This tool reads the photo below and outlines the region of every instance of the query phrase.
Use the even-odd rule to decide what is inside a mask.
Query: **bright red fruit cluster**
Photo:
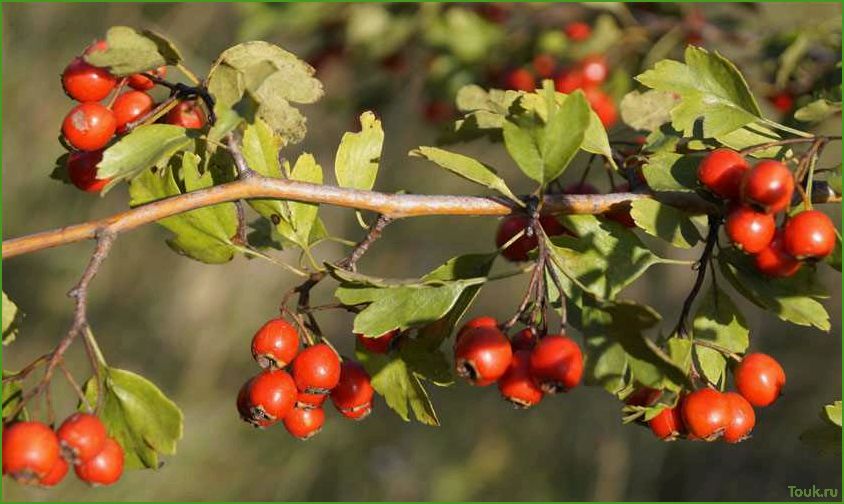
[[[663,410],[647,423],[656,437],[668,441],[683,438],[694,440],[713,441],[720,438],[729,443],[737,443],[749,437],[756,421],[754,407],[763,407],[772,404],[780,395],[786,379],[784,370],[776,360],[766,354],[754,353],[745,356],[733,371],[735,386],[738,392],[723,392],[710,388],[702,388],[680,397],[676,406]],[[639,393],[628,397],[628,404],[646,406],[654,404],[659,397],[659,392],[643,389]]]
[[[86,62],[82,55],[73,59],[63,72],[61,78],[64,91],[70,98],[79,102],[65,117],[62,124],[62,133],[67,145],[72,148],[66,163],[69,178],[76,187],[87,192],[100,192],[110,180],[97,178],[97,165],[102,159],[103,150],[116,136],[128,133],[134,123],[148,116],[156,105],[152,97],[145,92],[155,87],[155,82],[143,74],[134,74],[122,79],[114,76],[107,69],[94,66]],[[164,122],[188,128],[201,128],[205,123],[205,114],[195,102],[181,102],[164,117]],[[84,55],[107,50],[107,43],[101,40],[94,43],[84,51]],[[166,66],[147,73],[162,79],[166,74]],[[111,95],[112,99],[105,105],[100,102]],[[126,84],[132,89],[124,92]]]
[[[124,454],[120,445],[108,435],[105,427],[98,417],[84,413],[75,413],[66,419],[55,433],[47,424],[35,421],[20,421],[3,428],[2,472],[20,483],[48,487],[55,486],[63,480],[72,464],[79,479],[92,485],[110,485],[119,480],[123,472]]]
[[[764,274],[773,277],[786,277],[794,275],[800,268],[801,261],[822,259],[834,251],[836,240],[835,228],[829,217],[819,211],[807,210],[790,217],[786,215],[783,225],[777,230],[776,215],[789,209],[795,189],[794,176],[785,164],[774,160],[764,160],[751,167],[741,153],[723,148],[712,151],[704,158],[698,167],[698,177],[701,183],[714,194],[729,201],[730,205],[725,224],[727,234],[735,246],[747,253],[754,255],[757,269]]]
[[[243,420],[257,427],[266,427],[281,422],[291,435],[300,439],[307,439],[319,433],[325,423],[324,403],[329,396],[337,410],[347,418],[355,420],[364,419],[371,412],[374,393],[369,376],[360,364],[349,360],[341,361],[335,350],[323,342],[307,346],[300,351],[300,336],[297,330],[284,319],[278,318],[269,321],[260,328],[253,337],[251,347],[253,358],[264,370],[250,379],[241,388],[237,398],[237,409]]]
[[[496,383],[503,398],[520,408],[528,408],[539,403],[545,395],[568,391],[579,384],[583,373],[583,355],[578,345],[563,334],[539,336],[533,328],[525,328],[509,338],[500,330],[495,319],[491,317],[478,317],[467,322],[458,333],[454,347],[454,360],[457,374],[476,386],[486,386]]]

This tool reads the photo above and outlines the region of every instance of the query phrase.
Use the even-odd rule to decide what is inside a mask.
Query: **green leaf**
[[[702,238],[698,229],[694,224],[692,216],[678,209],[651,199],[632,201],[630,213],[637,226],[649,234],[681,248],[690,248],[696,245]]]
[[[817,99],[802,107],[795,111],[794,115],[795,119],[804,122],[820,122],[836,114],[841,113],[843,104],[839,101],[835,103],[825,99]]]
[[[423,424],[439,427],[440,423],[427,392],[422,384],[419,376],[410,369],[405,361],[400,356],[391,356],[366,352],[358,352],[357,357],[371,377],[371,383],[376,392],[384,397],[386,404],[393,410],[405,421],[409,421],[409,414],[411,410],[416,419]]]
[[[744,353],[749,345],[749,331],[748,326],[743,316],[728,295],[713,285],[709,292],[705,294],[694,318],[693,325],[694,339],[708,341],[734,353]],[[695,351],[703,374],[709,382],[717,385],[726,376],[725,371],[727,360],[718,350],[696,344]]]
[[[472,10],[461,8],[447,9],[442,14],[432,18],[432,22],[428,23],[424,28],[423,35],[428,42],[435,47],[443,49],[465,63],[477,63],[486,59],[489,55],[501,50],[501,44],[506,40],[504,32],[501,27],[485,19]],[[370,18],[365,23],[370,24]]]
[[[318,219],[319,205],[315,204],[296,202],[288,202],[290,213],[290,221],[295,242],[303,248],[307,248],[311,242],[312,231]],[[292,169],[288,169],[291,180],[316,184],[323,184],[323,178],[322,169],[311,154],[305,153],[300,155]],[[289,232],[281,234],[287,236]]]
[[[821,418],[830,422],[838,427],[842,427],[842,401],[839,400],[825,406],[821,414]]]
[[[347,132],[343,136],[335,157],[335,174],[338,184],[342,187],[346,187],[365,190],[372,189],[378,172],[384,139],[384,133],[380,122],[371,111],[367,111],[360,115],[361,131],[356,133]]]
[[[741,150],[749,147],[780,140],[781,136],[771,129],[756,123],[752,123],[728,133],[716,136],[716,140],[722,144],[734,150]],[[752,152],[750,156],[757,158],[781,158],[791,154],[791,152],[788,146],[778,146]]]
[[[22,399],[23,394],[23,390],[19,381],[2,382],[2,419],[4,425],[13,421],[19,418],[27,419],[28,415],[25,408],[20,411],[16,417],[12,418],[11,415],[18,407]],[[5,373],[2,374],[5,378]]]
[[[114,179],[106,187],[106,191],[112,187],[121,180],[130,180],[144,170],[154,166],[163,169],[169,161],[177,152],[190,148],[197,133],[175,125],[157,124],[140,126],[104,151],[102,161],[98,164],[97,177],[101,179],[108,178]]]
[[[236,250],[233,246],[232,237],[237,233],[237,217],[234,203],[221,203],[163,219],[157,222],[176,235],[166,242],[176,251],[198,261],[213,264],[228,262],[232,259]],[[197,164],[200,158],[194,154],[186,152],[182,155],[181,171],[185,187],[184,192],[179,186],[174,175],[174,167],[170,164],[162,170],[146,170],[132,180],[129,189],[131,206],[137,206],[172,196],[210,187],[214,184],[210,170],[200,176]]]
[[[512,192],[506,184],[504,180],[497,175],[494,169],[473,158],[434,147],[423,146],[410,152],[410,155],[422,157],[466,179],[497,191],[513,201],[521,201]]]
[[[776,87],[782,89],[787,85],[789,77],[795,70],[810,48],[811,44],[811,37],[806,33],[800,33],[787,48],[783,50],[779,57],[779,67],[776,72],[775,83]]]
[[[666,91],[650,90],[643,92],[634,90],[624,96],[619,105],[621,117],[624,123],[637,130],[650,131],[658,130],[660,126],[671,121],[670,111],[677,104],[678,100],[674,94]]]
[[[673,391],[679,392],[687,382],[685,378],[689,374],[692,363],[692,357],[693,343],[690,339],[678,337],[672,337],[667,340],[666,344],[668,352],[668,356],[676,369],[680,371],[683,378],[675,382],[669,375],[665,378],[664,386]],[[680,376],[675,373],[671,372],[676,376]]]
[[[604,54],[613,46],[617,44],[622,37],[623,33],[612,15],[602,14],[594,22],[590,36],[584,41],[571,44],[570,53],[566,55],[574,60],[578,60],[586,56],[597,54]],[[603,4],[604,8],[611,4]]]
[[[698,186],[697,168],[702,156],[683,155],[672,152],[660,152],[649,157],[643,168],[643,174],[649,187],[654,191],[661,192],[694,192]]]
[[[23,314],[13,302],[8,297],[5,292],[2,292],[2,345],[7,345],[15,340],[19,331],[20,324],[23,318]]]
[[[448,386],[454,383],[454,379],[452,373],[452,367],[444,352],[438,349],[431,349],[427,341],[420,339],[411,339],[404,342],[399,349],[399,354],[406,364],[414,373],[439,386]]]
[[[141,376],[125,370],[107,367],[103,369],[104,375],[104,393],[100,398],[103,404],[100,416],[106,427],[110,436],[115,438],[124,450],[126,467],[131,469],[148,468],[156,469],[160,467],[159,455],[175,455],[177,441],[182,438],[183,426],[183,415],[175,403],[164,395],[154,384]],[[98,393],[97,378],[92,378],[85,384],[85,396],[90,404],[96,404]]]
[[[773,279],[759,274],[747,256],[733,249],[723,249],[718,256],[721,272],[740,293],[759,307],[771,311],[783,320],[799,325],[816,327],[823,331],[829,331],[831,327],[828,313],[822,304],[815,299],[829,297],[818,285],[808,268],[804,268],[792,277]]]
[[[139,33],[133,29],[125,26],[116,26],[109,29],[106,35],[107,48],[103,50],[90,52],[84,56],[85,61],[96,66],[109,68],[110,72],[118,76],[123,76],[155,69],[166,64],[174,65],[180,62],[181,58],[177,50],[165,39],[160,35],[154,32],[146,31]]]
[[[679,103],[671,109],[672,126],[686,136],[693,136],[696,121],[703,119],[703,136],[709,138],[725,134],[761,119],[761,112],[744,78],[734,64],[716,52],[712,54],[705,49],[689,45],[685,52],[685,64],[671,60],[664,60],[656,63],[654,68],[637,76],[636,80],[653,89],[677,94],[681,97]]]
[[[821,453],[840,457],[841,453],[842,440],[841,413],[842,410],[841,401],[836,401],[825,406],[820,413],[821,421],[816,423],[816,425],[803,432],[800,436],[800,440]]]

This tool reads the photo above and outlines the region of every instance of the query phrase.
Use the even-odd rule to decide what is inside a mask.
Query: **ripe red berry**
[[[725,441],[729,443],[737,443],[742,441],[748,437],[755,425],[755,413],[750,403],[741,395],[734,392],[723,393],[728,405],[728,421],[723,436]]]
[[[74,151],[69,153],[66,164],[70,181],[79,189],[87,192],[96,193],[100,192],[111,180],[111,178],[100,179],[96,178],[97,172],[97,165],[102,159],[102,150],[94,151]]]
[[[303,408],[315,408],[322,407],[328,397],[328,394],[311,394],[300,392],[297,396],[296,407]]]
[[[791,172],[784,164],[777,161],[767,160],[759,163],[744,174],[741,186],[741,193],[743,201],[748,204],[758,205],[770,213],[775,213],[786,209],[791,201],[794,190],[794,178]]]
[[[166,123],[183,127],[189,129],[200,129],[206,124],[206,116],[201,106],[196,101],[182,101],[167,113],[164,120]]]
[[[771,277],[789,277],[794,275],[801,267],[801,262],[785,251],[782,232],[777,232],[774,238],[769,245],[757,254],[754,258],[757,269],[762,273]]]
[[[51,487],[56,485],[62,481],[68,472],[69,468],[69,464],[60,456],[48,474],[39,480],[38,484],[43,487]]]
[[[728,214],[725,224],[726,233],[735,246],[749,254],[755,254],[765,249],[771,242],[774,237],[776,224],[773,215],[755,211],[751,207],[738,206]]]
[[[683,422],[680,410],[680,405],[663,409],[659,414],[648,422],[648,425],[655,436],[666,441],[672,441],[676,439],[686,431]]]
[[[103,449],[107,436],[106,428],[97,416],[85,413],[75,413],[64,421],[56,433],[64,456],[75,464],[83,463],[94,457]]]
[[[111,110],[96,102],[86,102],[78,105],[71,110],[65,118],[62,125],[62,132],[69,143],[78,150],[91,151],[102,149],[114,135],[116,128],[116,119]]]
[[[520,350],[513,353],[511,362],[509,367],[503,376],[498,380],[498,387],[502,397],[516,406],[522,408],[528,408],[537,404],[542,400],[544,394],[532,376],[530,370],[530,350]]]
[[[582,73],[579,69],[567,69],[560,72],[555,79],[555,87],[558,92],[569,94],[573,93],[576,90],[584,87],[584,77]]]
[[[140,74],[133,74],[128,77],[128,85],[136,90],[143,91],[152,89],[155,85],[153,81],[147,77],[139,73]],[[163,79],[166,75],[167,71],[167,66],[163,66],[150,71],[144,72]]]
[[[526,69],[521,68],[513,70],[506,75],[505,88],[519,91],[532,92],[536,89],[535,79],[532,73]]]
[[[300,340],[298,333],[294,327],[284,319],[276,318],[268,321],[254,334],[251,344],[251,350],[253,358],[263,368],[283,368],[292,362],[298,353]]]
[[[83,481],[96,486],[113,484],[119,480],[123,472],[124,462],[124,453],[122,448],[113,438],[107,438],[103,449],[93,458],[85,463],[75,467],[75,471],[78,477]]]
[[[790,112],[793,108],[795,100],[793,95],[787,91],[780,91],[768,97],[768,99],[773,106],[781,113],[785,114]]]
[[[584,87],[591,86],[596,86],[602,84],[606,79],[609,72],[606,60],[602,55],[592,55],[584,58],[580,61],[579,65],[583,78]]]
[[[683,422],[691,436],[708,441],[716,439],[722,435],[728,423],[728,404],[723,393],[710,388],[703,388],[688,394],[682,402],[681,410]]]
[[[531,353],[530,366],[532,374],[539,383],[542,390],[546,393],[566,392],[579,384],[583,373],[583,357],[580,347],[571,339],[562,335],[547,335],[538,341]]]
[[[501,331],[496,328],[486,327],[478,327],[468,331],[460,337],[455,347],[455,362],[457,374],[477,386],[487,386],[498,380],[507,371],[512,359],[512,351],[510,343]]]
[[[253,418],[253,423],[265,420],[282,420],[293,408],[297,399],[296,385],[290,375],[282,370],[266,370],[255,376],[249,383],[247,395],[247,402],[250,414],[248,420]]]
[[[511,215],[502,219],[497,230],[495,242],[497,247],[501,248],[530,224],[530,218],[523,215]],[[507,259],[514,262],[525,261],[529,259],[529,252],[537,247],[538,239],[535,235],[527,236],[527,230],[524,234],[502,250],[502,255]],[[548,236],[556,236],[568,232],[553,215],[541,215],[540,224]]]
[[[836,233],[835,226],[827,215],[818,210],[804,211],[789,219],[784,226],[783,239],[785,251],[800,260],[809,259],[820,259],[827,256],[834,250],[836,242]]]
[[[591,29],[590,25],[584,22],[569,22],[564,28],[564,32],[569,39],[576,42],[582,41],[588,38],[591,34]]]
[[[73,99],[80,102],[97,102],[109,95],[116,85],[117,79],[106,69],[93,66],[86,62],[80,57],[75,57],[62,73],[62,85],[66,94]]]
[[[399,331],[397,330],[393,330],[376,337],[367,337],[361,334],[357,334],[355,335],[360,345],[368,351],[372,353],[383,354],[389,351],[391,343]]]
[[[309,347],[302,351],[293,362],[293,377],[299,391],[311,394],[328,394],[338,383],[340,378],[341,366],[339,358],[332,348],[324,343],[320,343]]]
[[[454,116],[455,112],[454,108],[447,102],[443,100],[433,100],[424,105],[423,114],[428,122],[436,124],[444,122],[450,119]]]
[[[296,407],[283,419],[283,424],[286,430],[293,436],[302,440],[306,440],[314,436],[320,432],[324,424],[325,418],[324,410],[321,408],[313,408],[305,409]]]
[[[782,389],[786,382],[786,376],[782,367],[774,358],[762,353],[752,353],[745,356],[734,371],[734,380],[736,388],[741,395],[753,406],[762,407],[772,404],[780,395]]]
[[[514,352],[520,350],[532,350],[538,339],[536,330],[533,328],[525,328],[514,335],[511,340],[511,345]]]
[[[734,200],[739,197],[742,180],[745,173],[749,170],[749,166],[745,158],[735,150],[721,148],[713,151],[706,155],[698,166],[698,179],[706,188],[721,198]]]
[[[19,482],[26,484],[35,484],[42,478],[48,475],[60,457],[60,449],[58,440],[54,432],[44,423],[33,421],[16,422],[2,430],[2,472],[9,475]]]
[[[556,62],[553,56],[546,54],[537,54],[532,61],[532,65],[537,75],[541,78],[550,78],[553,74],[556,68]]]
[[[127,125],[143,116],[152,110],[154,103],[153,99],[146,93],[141,91],[127,91],[117,97],[112,107],[116,123],[117,132],[122,134],[125,130]]]
[[[360,419],[367,415],[371,410],[371,405],[374,394],[374,390],[371,384],[370,377],[361,365],[352,361],[346,361],[342,363],[340,380],[338,384],[331,392],[331,399],[335,407],[345,416]],[[366,410],[362,414],[360,410]]]
[[[254,415],[250,401],[250,391],[254,378],[250,378],[241,388],[239,391],[236,402],[237,409],[241,419],[249,423],[255,427],[263,428],[276,423],[277,420],[265,418],[261,415],[257,418]]]
[[[634,390],[625,400],[625,404],[633,406],[650,406],[656,403],[657,400],[661,397],[662,393],[660,390],[654,389],[648,387],[645,387]]]
[[[609,129],[617,122],[618,116],[618,111],[611,97],[599,89],[591,87],[584,87],[585,96],[589,104],[600,120],[605,129]]]

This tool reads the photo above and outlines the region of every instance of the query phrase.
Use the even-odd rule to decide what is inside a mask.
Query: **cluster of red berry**
[[[63,480],[72,464],[79,479],[92,485],[110,485],[119,480],[123,472],[124,460],[123,449],[114,439],[108,436],[106,428],[97,416],[85,413],[75,413],[64,421],[56,432],[44,423],[36,421],[22,421],[3,428],[2,451],[2,474],[12,476],[18,483],[53,487]]]
[[[568,391],[578,385],[583,373],[583,356],[580,348],[574,341],[562,334],[539,337],[534,329],[526,328],[516,333],[511,340],[499,329],[497,321],[493,317],[483,316],[469,320],[459,331],[454,344],[454,360],[457,374],[476,386],[487,386],[497,382],[501,396],[518,407],[528,408],[539,403],[545,395]]]
[[[62,124],[62,133],[67,145],[72,149],[67,160],[68,177],[75,186],[84,191],[99,192],[110,180],[96,178],[98,164],[101,160],[103,151],[116,135],[126,134],[133,123],[150,113],[156,105],[153,99],[147,92],[155,86],[155,82],[143,74],[134,74],[124,78],[119,78],[111,74],[107,69],[94,66],[86,62],[83,56],[99,51],[105,51],[108,47],[106,41],[100,40],[89,46],[82,56],[75,57],[64,70],[61,77],[63,89],[70,98],[79,102],[65,117]],[[184,101],[179,103],[162,118],[163,122],[189,128],[201,128],[205,123],[205,114],[195,101]],[[160,79],[166,75],[166,66],[148,73]],[[100,102],[114,92],[114,96],[106,106]],[[122,92],[127,84],[132,90]]]
[[[785,218],[781,228],[777,230],[776,215],[789,209],[795,187],[794,176],[785,164],[774,160],[761,161],[751,168],[744,156],[733,150],[724,148],[711,151],[699,165],[698,176],[701,183],[713,193],[731,202],[725,224],[727,234],[733,243],[746,253],[755,255],[756,268],[763,274],[774,277],[786,277],[794,275],[800,268],[801,261],[822,259],[834,251],[836,240],[835,228],[830,218],[823,213],[815,210],[807,210]]]
[[[762,353],[753,353],[745,356],[734,370],[734,383],[738,392],[723,392],[710,388],[702,388],[681,397],[675,407],[664,409],[647,423],[657,438],[669,441],[682,437],[693,440],[713,441],[722,437],[727,443],[737,443],[749,437],[756,422],[754,407],[764,407],[773,403],[780,395],[786,380],[785,371],[774,358]],[[626,404],[638,406],[654,405],[662,393],[651,389],[642,389],[629,396]]]
[[[342,362],[336,352],[327,344],[319,343],[308,346],[300,352],[300,338],[296,329],[285,320],[278,318],[269,321],[261,327],[253,337],[251,347],[253,358],[264,370],[250,379],[241,388],[237,398],[237,409],[243,421],[262,428],[281,422],[290,434],[300,439],[307,439],[319,433],[325,422],[324,402],[330,396],[335,408],[346,418],[357,420],[363,419],[371,412],[374,393],[369,376],[359,363],[347,359]],[[283,369],[290,364],[290,374]]]

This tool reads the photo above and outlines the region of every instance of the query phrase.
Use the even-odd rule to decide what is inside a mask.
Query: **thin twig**
[[[691,311],[694,301],[698,294],[704,282],[709,261],[716,244],[720,225],[720,220],[714,216],[709,216],[709,231],[707,237],[705,246],[700,258],[695,265],[697,269],[697,275],[692,288],[684,302],[674,333],[685,338],[689,337],[687,326],[687,321]]]
[[[375,241],[380,238],[384,230],[393,220],[391,217],[381,214],[370,228],[367,234],[352,250],[345,258],[336,263],[337,267],[355,272],[357,263]]]
[[[91,413],[94,411],[92,407],[88,401],[82,389],[78,383],[67,368],[63,361],[59,365],[59,366],[65,377],[88,412]]]

